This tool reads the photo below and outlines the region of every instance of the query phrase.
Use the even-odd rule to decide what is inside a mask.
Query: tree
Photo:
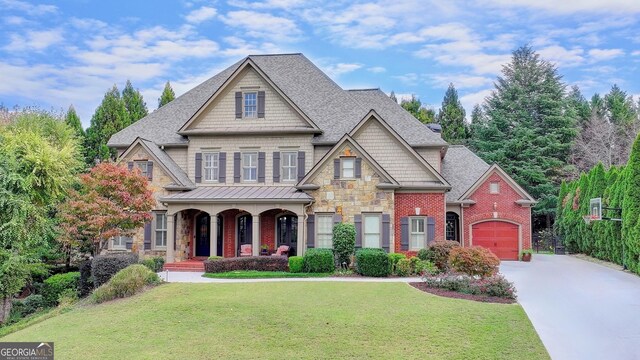
[[[85,135],[85,132],[82,126],[80,119],[77,114],[73,105],[70,105],[65,117],[65,123],[72,129],[73,129],[76,135],[79,139],[83,139]]]
[[[590,119],[592,114],[589,102],[585,99],[580,90],[578,86],[574,85],[571,88],[567,96],[567,109],[572,112],[571,116],[575,117],[578,125],[582,125]]]
[[[169,81],[167,81],[165,85],[162,93],[160,98],[158,100],[158,108],[159,108],[174,100],[175,98],[175,94],[171,86]]]
[[[431,109],[428,109],[422,106],[421,101],[413,94],[411,100],[402,100],[400,105],[422,123],[427,124],[435,122],[435,111]]]
[[[631,155],[626,167],[626,181],[622,206],[622,232],[624,252],[623,264],[626,264],[630,270],[640,274],[640,190],[640,158],[640,133],[634,142]]]
[[[122,98],[124,102],[125,107],[127,111],[130,122],[133,123],[146,116],[148,113],[147,107],[139,90],[133,88],[133,87],[129,79],[127,81],[122,93]]]
[[[444,140],[454,143],[460,143],[465,141],[468,137],[469,130],[465,121],[465,111],[459,99],[458,94],[453,84],[450,84],[445,94],[440,111],[438,112],[437,121],[442,127],[442,136]]]
[[[392,90],[390,94],[390,98],[396,103],[398,103],[397,97],[396,96],[393,90]]]
[[[114,149],[109,149],[106,144],[112,135],[128,126],[130,122],[127,110],[116,85],[114,85],[106,94],[92,117],[90,126],[87,130],[86,144],[87,154],[87,160],[90,166],[97,161],[103,161],[111,158],[115,158],[116,153]]]
[[[84,242],[88,241],[92,247],[94,254],[99,254],[106,246],[110,238],[120,235],[130,235],[147,221],[152,218],[149,212],[153,209],[155,202],[151,191],[148,187],[148,180],[138,170],[131,172],[123,166],[108,162],[104,162],[97,165],[85,174],[80,177],[80,190],[71,192],[67,200],[59,208],[61,221],[62,236],[60,240],[68,247],[80,246]]]

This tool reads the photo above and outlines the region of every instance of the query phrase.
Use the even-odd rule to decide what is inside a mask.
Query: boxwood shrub
[[[210,273],[216,273],[240,270],[271,271],[288,271],[289,262],[286,256],[252,256],[250,257],[244,257],[228,258],[213,260],[208,259],[204,261],[205,268],[205,272]]]
[[[289,258],[289,272],[294,273],[299,273],[303,272],[304,266],[304,258],[301,256],[292,256],[290,257]]]
[[[91,269],[92,276],[94,280],[94,287],[98,287],[105,283],[119,271],[131,265],[138,263],[138,254],[127,253],[125,254],[114,254],[100,255],[95,257],[92,262]]]
[[[43,284],[42,293],[45,303],[50,306],[57,306],[59,296],[66,290],[71,290],[75,292],[77,291],[80,277],[80,272],[70,272],[68,273],[56,274],[46,279]]]
[[[156,273],[162,271],[164,266],[165,260],[163,257],[159,256],[155,257],[153,257],[145,259],[140,262],[141,264],[146,266],[151,270]]]
[[[305,272],[318,273],[329,273],[335,271],[334,255],[332,249],[318,248],[313,248],[307,250],[304,255],[303,260],[303,267]]]
[[[98,288],[93,293],[93,299],[96,303],[100,303],[118,298],[122,298],[131,296],[141,291],[147,286],[160,284],[160,280],[157,274],[142,264],[134,264],[116,273],[109,281]]]
[[[360,274],[364,276],[381,277],[385,277],[389,275],[391,269],[389,257],[383,249],[377,248],[363,248],[356,251],[356,271]]]

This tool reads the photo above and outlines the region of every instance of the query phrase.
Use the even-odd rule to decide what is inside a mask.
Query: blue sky
[[[178,96],[248,54],[292,52],[302,52],[344,88],[380,88],[387,93],[393,90],[401,97],[415,94],[427,105],[438,108],[449,82],[454,83],[468,112],[489,93],[502,65],[509,61],[511,50],[528,43],[545,58],[555,63],[569,85],[578,85],[588,98],[595,92],[606,93],[614,82],[637,99],[640,94],[640,0],[518,0],[422,1],[418,0],[364,1],[269,0],[255,3],[249,0],[205,1],[99,1],[77,0],[41,1],[0,0],[0,103],[7,107],[36,105],[46,109],[66,109],[71,103],[75,106],[85,126],[107,90],[115,83],[121,90],[127,78],[142,92],[150,110],[155,109],[164,82],[170,80]]]

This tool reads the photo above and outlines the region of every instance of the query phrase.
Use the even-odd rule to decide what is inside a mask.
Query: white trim
[[[427,247],[428,237],[427,232],[428,234],[427,223],[427,216],[422,216],[415,215],[413,216],[408,216],[409,220],[409,251],[417,251],[421,249],[425,249]],[[412,230],[412,224],[413,220],[421,220],[423,223],[423,231],[422,233],[423,237],[423,241],[422,247],[416,248],[412,248],[412,235],[414,234]],[[419,235],[421,233],[415,233]]]
[[[342,156],[338,159],[340,159],[340,180],[352,180],[356,179],[355,173],[356,163],[356,157],[354,156]],[[345,176],[344,173],[344,168],[345,170],[344,164],[345,160],[350,161],[352,162],[353,166],[351,169],[353,173],[353,176],[349,177]]]
[[[335,213],[327,212],[322,212],[320,213],[314,213],[315,217],[314,242],[314,248],[319,248],[318,245],[318,235],[319,225],[318,227],[319,222],[318,220],[320,216],[326,217],[330,217],[331,221],[331,227],[333,230],[333,224]],[[328,248],[333,248],[333,241],[331,238],[331,247]]]
[[[297,176],[298,170],[298,154],[299,150],[295,150],[280,150],[280,181],[282,182],[293,183],[297,182],[298,178]],[[296,170],[293,173],[293,179],[285,179],[284,176],[285,171],[284,158],[283,154],[294,154],[293,166],[289,165],[287,168],[289,169],[292,168]]]
[[[508,175],[499,165],[493,164],[468,190],[456,200],[463,200],[469,197],[495,172],[506,182],[518,193],[525,199],[532,201],[533,203],[537,203],[537,201]]]
[[[361,223],[362,229],[362,247],[364,248],[369,247],[365,245],[367,232],[366,231],[366,217],[370,216],[370,218],[374,216],[378,218],[379,222],[379,230],[378,235],[379,237],[378,242],[378,246],[375,248],[382,248],[382,236],[383,231],[382,226],[382,213],[378,212],[361,212],[362,220],[362,225]],[[372,234],[374,233],[369,233]]]
[[[257,119],[258,117],[258,91],[254,90],[255,91],[242,91],[242,119]],[[250,95],[248,94],[255,94],[255,115],[253,116],[247,116],[246,109],[246,95]]]
[[[241,162],[240,166],[241,174],[241,182],[246,183],[256,183],[258,182],[259,160],[259,152],[257,151],[244,151],[246,152],[241,152]],[[255,155],[255,166],[248,166],[247,169],[251,169],[255,167],[255,179],[251,180],[249,179],[245,179],[245,172],[244,174],[245,166],[245,155]]]
[[[206,183],[219,183],[220,167],[220,162],[219,151],[202,151],[202,181]],[[206,166],[206,156],[212,156],[216,155],[217,167],[211,165],[211,169],[215,170],[212,173],[212,179],[207,181],[206,171],[207,167]],[[218,178],[214,180],[214,177]],[[213,159],[212,162],[213,165]]]

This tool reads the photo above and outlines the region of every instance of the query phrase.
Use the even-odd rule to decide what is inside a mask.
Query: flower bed
[[[444,297],[462,299],[483,302],[493,303],[512,304],[516,302],[514,299],[508,299],[499,297],[495,297],[483,295],[475,295],[469,294],[437,288],[430,287],[423,282],[414,282],[408,284],[419,290],[435,295]]]
[[[437,289],[469,295],[495,297],[515,301],[516,297],[516,290],[514,284],[506,280],[502,275],[498,274],[488,277],[483,277],[473,276],[451,272],[434,275],[430,275],[423,277],[424,285],[428,288]]]

